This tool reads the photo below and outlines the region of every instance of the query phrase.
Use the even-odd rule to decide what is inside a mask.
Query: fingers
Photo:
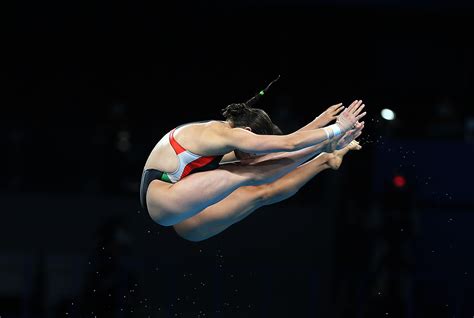
[[[344,108],[345,107],[341,104],[343,103],[337,105],[339,105],[339,106],[333,110],[333,116],[337,116]]]
[[[362,100],[355,100],[355,101],[351,103],[352,104],[348,107],[348,111],[351,112],[353,112],[351,111],[355,108],[357,109],[360,105],[362,102]]]
[[[356,130],[362,130],[364,128],[365,122],[363,121],[361,122],[356,122],[355,127]]]
[[[355,100],[354,102],[337,116],[335,116],[342,130],[345,131],[359,127],[358,121],[366,115],[366,112],[361,112],[365,109],[365,104],[363,104],[362,100]]]
[[[347,111],[352,113],[356,115],[362,110],[365,105],[361,103],[364,101],[360,100],[355,100],[347,107]],[[357,114],[354,113],[358,112],[357,113]],[[339,105],[338,103],[337,105]],[[335,104],[334,106],[336,106]]]
[[[365,105],[366,104],[361,104],[360,107],[359,107],[356,109],[355,110],[353,114],[355,115],[353,116],[356,116],[364,109]]]
[[[358,120],[362,118],[366,115],[366,112],[365,112],[361,114],[356,117],[356,120]]]

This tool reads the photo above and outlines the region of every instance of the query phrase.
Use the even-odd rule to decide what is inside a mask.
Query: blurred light
[[[381,116],[386,120],[390,121],[395,119],[395,113],[391,110],[386,108],[381,110]]]
[[[119,131],[117,135],[116,146],[119,151],[123,152],[127,152],[129,151],[131,147],[130,134],[128,131]]]
[[[405,177],[404,177],[400,175],[395,175],[392,181],[394,186],[398,188],[401,188],[405,186],[406,185],[406,181]]]

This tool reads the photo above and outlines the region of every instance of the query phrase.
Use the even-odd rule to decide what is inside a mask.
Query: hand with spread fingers
[[[363,117],[366,115],[366,112],[361,113],[365,106],[362,102],[362,100],[355,100],[351,105],[343,110],[341,114],[337,116],[336,124],[337,124],[343,133],[347,132],[349,130],[354,128],[356,123]]]
[[[343,104],[342,103],[338,103],[329,107],[314,120],[315,125],[318,127],[323,127],[325,126],[334,120],[336,120],[338,115],[344,108]]]

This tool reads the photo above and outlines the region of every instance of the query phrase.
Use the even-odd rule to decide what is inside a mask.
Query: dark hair
[[[229,105],[225,108],[222,111],[223,116],[231,123],[233,127],[250,127],[252,131],[257,134],[262,134],[269,135],[274,134],[274,125],[267,113],[263,110],[258,108],[253,108],[249,107],[244,103],[235,103]]]
[[[271,85],[278,80],[280,76],[279,76],[269,84],[265,89],[261,91],[245,103],[233,103],[222,109],[223,116],[231,123],[233,127],[250,127],[252,131],[257,134],[264,134],[269,135],[278,134],[282,134],[282,133],[278,126],[273,123],[267,113],[263,109],[251,107],[258,101],[260,97],[264,95]]]
[[[275,124],[273,124],[273,134],[276,135],[283,135],[283,133],[281,129]]]

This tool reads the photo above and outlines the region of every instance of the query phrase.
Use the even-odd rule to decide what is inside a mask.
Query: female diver
[[[355,140],[361,133],[365,123],[358,121],[367,114],[363,112],[364,104],[358,99],[345,109],[339,104],[330,107],[310,123],[297,131],[283,136],[277,127],[262,109],[251,107],[267,90],[273,82],[246,103],[231,104],[222,111],[226,121],[216,120],[184,124],[172,130],[162,137],[151,152],[145,164],[140,187],[140,196],[141,204],[155,222],[165,226],[173,226],[180,236],[190,241],[199,241],[215,235],[242,219],[260,206],[276,203],[291,196],[320,171],[329,168],[337,169],[344,155],[350,150],[361,148]],[[336,123],[326,126],[330,122],[335,119]],[[316,157],[321,151],[328,151]]]

